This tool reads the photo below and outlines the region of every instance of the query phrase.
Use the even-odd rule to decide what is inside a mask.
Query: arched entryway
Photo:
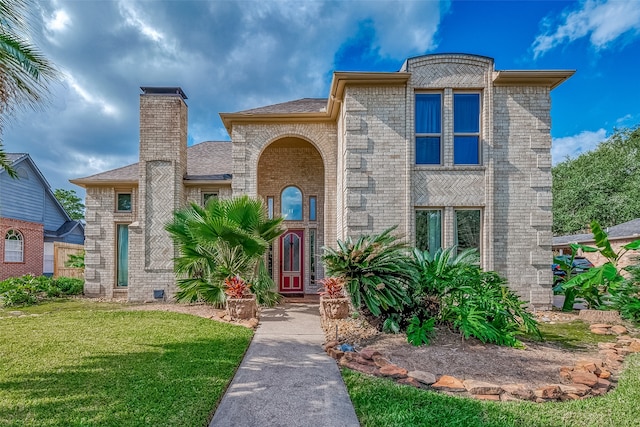
[[[258,162],[258,195],[266,202],[270,215],[281,215],[285,218],[284,225],[287,230],[272,247],[269,259],[270,269],[279,291],[284,294],[316,293],[317,289],[316,280],[320,278],[319,248],[324,244],[324,164],[320,154],[313,144],[303,139],[294,137],[284,137],[273,142],[263,150]]]

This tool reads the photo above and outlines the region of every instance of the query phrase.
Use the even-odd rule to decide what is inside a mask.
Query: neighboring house
[[[618,253],[623,246],[633,241],[640,239],[640,217],[633,220],[603,229],[607,234],[613,250]],[[571,254],[570,244],[575,243],[589,246],[596,247],[594,237],[592,233],[578,234],[553,237],[553,252],[559,254]],[[634,264],[640,263],[640,252],[636,251],[629,251],[618,261],[618,266],[621,268]],[[588,259],[596,266],[602,265],[607,262],[606,258],[602,256],[599,252],[595,253],[580,251],[579,255]]]
[[[316,293],[323,271],[319,256],[322,246],[335,246],[337,239],[379,232],[395,224],[410,243],[431,251],[452,245],[479,248],[482,267],[504,273],[513,289],[536,307],[550,307],[552,298],[551,247],[551,180],[550,91],[571,76],[574,71],[495,71],[492,58],[461,54],[434,54],[408,59],[399,72],[335,72],[327,99],[304,99],[233,113],[220,114],[232,142],[205,142],[187,148],[187,98],[180,88],[144,88],[140,98],[140,163],[72,181],[86,189],[86,294],[127,297],[131,301],[152,300],[156,290],[171,298],[176,289],[172,258],[178,253],[164,227],[174,211],[189,201],[204,203],[207,198],[246,194],[264,199],[269,215],[284,215],[287,231],[276,241],[268,262],[280,293]]]
[[[17,179],[10,178],[4,169],[0,169],[0,279],[28,274],[37,275],[49,275],[53,273],[54,242],[84,244],[84,227],[81,222],[72,220],[55,197],[48,183],[29,155],[22,153],[8,153],[7,156],[10,164],[18,175]]]

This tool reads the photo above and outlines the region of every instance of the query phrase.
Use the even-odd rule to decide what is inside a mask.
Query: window
[[[316,273],[315,263],[316,253],[316,229],[309,229],[309,257],[310,275],[310,279],[311,283],[315,283]]]
[[[457,93],[453,95],[454,111],[454,164],[476,165],[480,164],[480,93]]]
[[[297,187],[289,186],[282,191],[281,198],[281,213],[285,220],[302,220],[302,192]]]
[[[117,224],[117,258],[116,263],[117,267],[116,278],[117,279],[116,284],[117,287],[127,287],[128,285],[128,224]]]
[[[118,193],[117,196],[117,202],[116,211],[119,212],[131,212],[132,210],[132,194],[130,193]]]
[[[312,221],[316,221],[317,219],[316,206],[316,200],[317,202],[316,196],[310,196],[309,199],[309,220]]]
[[[216,192],[205,192],[203,193],[202,194],[202,205],[205,206],[210,199],[217,199],[218,197],[218,193]]]
[[[268,219],[273,219],[274,209],[274,200],[273,196],[269,196],[268,198],[267,196],[267,207]]]
[[[441,137],[442,135],[441,94],[437,93],[418,93],[415,98],[415,121],[416,143],[416,164],[441,164]]]
[[[442,246],[442,210],[416,210],[416,247],[423,251],[427,251],[433,256]]]
[[[4,262],[23,262],[24,258],[24,243],[22,234],[16,230],[10,229],[5,236],[5,245]]]
[[[463,210],[455,210],[455,243],[458,247],[459,252],[468,248],[476,248],[480,251],[481,233],[481,211],[478,209],[465,209]]]

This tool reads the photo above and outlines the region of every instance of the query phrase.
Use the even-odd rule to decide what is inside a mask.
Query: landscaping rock
[[[503,394],[508,394],[516,398],[524,400],[529,400],[533,399],[534,395],[533,391],[523,384],[508,384],[500,386],[505,392]]]
[[[435,383],[436,379],[435,375],[429,372],[422,371],[418,370],[414,371],[412,371],[408,372],[408,376],[413,378],[423,384],[430,385]]]
[[[454,377],[447,375],[443,375],[438,381],[430,386],[437,390],[447,391],[454,392],[458,392],[467,391],[463,384],[460,380]]]
[[[616,343],[611,343],[605,342],[603,343],[598,343],[598,348],[601,350],[605,350],[614,349],[616,345]]]
[[[591,329],[595,328],[602,329],[607,329],[612,327],[613,325],[601,323],[599,324],[591,324],[590,327]]]
[[[499,386],[490,383],[474,380],[466,380],[462,382],[464,386],[469,393],[475,395],[498,395],[502,393],[503,389]]]
[[[615,325],[611,327],[610,330],[617,335],[627,334],[627,328],[621,325]]]
[[[479,400],[485,400],[496,401],[500,401],[500,395],[498,394],[474,394],[473,397]]]
[[[611,386],[611,382],[605,379],[599,378],[598,379],[597,383],[594,387],[594,388],[605,389],[605,391],[612,387]]]
[[[327,349],[334,348],[339,345],[339,342],[335,340],[334,340],[327,342],[323,347],[325,352],[329,350]]]
[[[560,384],[559,386],[561,390],[564,394],[573,394],[579,396],[584,396],[590,393],[591,388],[583,384],[578,384],[566,385]]]
[[[640,341],[635,340],[629,345],[628,350],[631,352],[640,352]]]
[[[409,375],[407,370],[396,365],[391,364],[386,366],[379,368],[379,372],[381,375],[396,379],[405,378]]]
[[[500,401],[507,401],[505,402],[514,401],[518,401],[522,400],[508,393],[504,393],[499,396],[500,397]]]
[[[385,358],[379,355],[375,355],[377,356],[373,356],[373,360],[376,366],[380,367],[380,368],[391,364],[391,362]]]
[[[534,390],[534,394],[536,398],[545,399],[558,399],[562,394],[562,392],[559,385],[549,385],[541,387]]]
[[[590,331],[591,333],[599,335],[605,335],[609,334],[609,329],[601,328],[591,328]]]
[[[349,360],[345,357],[340,359],[339,365],[344,367],[367,374],[372,375],[378,375],[378,371],[377,367],[368,365],[364,365],[351,360]]]
[[[598,376],[603,379],[609,379],[611,376],[611,372],[606,370],[602,370]]]
[[[587,386],[592,387],[598,383],[598,377],[594,374],[589,372],[583,371],[574,371],[571,375],[571,379],[574,383],[579,384],[583,384]]]
[[[327,351],[328,355],[333,358],[339,361],[344,355],[345,353],[340,350],[333,348],[329,348]]]
[[[374,355],[375,356],[380,356],[381,354],[379,351],[370,347],[366,347],[359,351],[360,356],[365,359],[369,360],[373,360]]]

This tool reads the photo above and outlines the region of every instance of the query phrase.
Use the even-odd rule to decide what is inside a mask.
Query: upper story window
[[[281,198],[281,215],[286,220],[302,220],[302,204],[303,202],[301,190],[294,186],[289,186],[282,191]]]
[[[459,165],[476,165],[480,164],[480,93],[454,93],[453,97],[454,113],[454,164]]]
[[[132,194],[130,193],[118,193],[117,196],[117,200],[116,211],[119,212],[131,212],[132,210]]]
[[[23,262],[24,248],[24,243],[22,234],[18,230],[10,229],[5,236],[5,241],[4,262]]]
[[[418,93],[415,97],[415,121],[416,143],[416,164],[430,164],[437,165],[441,164],[442,119],[442,96],[438,93]]]
[[[202,205],[205,206],[210,199],[217,199],[218,197],[218,193],[216,192],[203,192],[202,195]]]

